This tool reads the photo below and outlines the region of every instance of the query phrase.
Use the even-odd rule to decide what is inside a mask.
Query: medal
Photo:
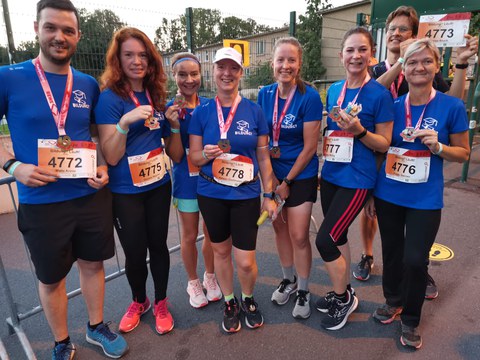
[[[340,120],[340,113],[339,115],[340,110],[340,106],[333,106],[331,111],[329,115],[332,120],[336,122],[339,120]]]
[[[221,150],[225,153],[228,153],[231,149],[230,143],[228,139],[222,139],[218,141],[218,145]]]
[[[159,124],[158,120],[154,117],[153,116],[149,116],[145,121],[143,125],[151,130],[154,130],[158,128],[159,128]]]
[[[71,138],[67,135],[62,135],[64,136],[59,136],[59,138],[57,140],[57,145],[61,150],[66,151],[71,150],[73,147],[71,140]]]
[[[362,108],[362,105],[351,102],[350,101],[344,111],[352,116],[356,116],[357,115],[361,112]]]
[[[175,97],[173,105],[177,105],[180,109],[182,109],[186,107],[186,100],[185,96],[181,95],[182,94],[177,94]]]
[[[281,153],[280,151],[280,147],[278,146],[273,146],[270,150],[270,156],[273,158],[280,158]]]
[[[400,135],[403,139],[404,141],[409,142],[414,142],[415,138],[414,132],[415,134],[415,128],[411,127],[406,127],[401,133]]]

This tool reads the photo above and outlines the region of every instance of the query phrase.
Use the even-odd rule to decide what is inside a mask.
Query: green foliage
[[[326,71],[321,62],[321,49],[322,27],[322,10],[331,9],[332,5],[328,3],[328,0],[306,0],[307,4],[307,10],[305,15],[299,15],[299,25],[297,29],[297,37],[304,49],[303,58],[302,75],[305,80],[312,81],[319,79]]]
[[[8,49],[7,47],[4,47],[0,45],[0,66],[2,65],[6,65],[10,63]]]
[[[80,28],[82,32],[82,37],[78,45],[77,51],[72,61],[73,66],[80,70],[97,78],[104,69],[105,61],[105,55],[110,41],[114,32],[115,32],[125,25],[113,11],[109,10],[96,10],[91,14],[84,9],[80,9]]]
[[[22,42],[17,46],[15,56],[15,62],[19,63],[27,60],[35,58],[38,54],[39,52],[39,44],[37,40],[33,41],[26,41]]]
[[[272,28],[266,25],[257,24],[256,20],[250,19],[245,20],[232,16],[222,18],[219,10],[196,8],[193,11],[193,30],[193,46],[196,48],[220,42],[224,39],[235,39],[272,30]],[[164,52],[171,52],[181,50],[187,48],[186,30],[186,18],[184,14],[175,19],[171,20],[163,18],[160,26],[155,32],[155,36],[154,43]]]
[[[472,17],[470,23],[469,34],[473,35],[474,36],[479,36],[480,34],[480,11],[476,11],[478,12],[472,12]]]
[[[249,88],[257,88],[260,86],[264,86],[275,82],[273,75],[273,70],[270,62],[266,62],[268,63],[258,64],[250,70],[250,75],[245,79],[246,87]]]

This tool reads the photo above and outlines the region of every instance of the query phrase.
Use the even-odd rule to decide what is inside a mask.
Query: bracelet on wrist
[[[439,151],[434,152],[432,151],[433,154],[438,156],[439,155],[443,152],[443,144],[439,142],[438,145],[439,145],[438,150]]]
[[[202,157],[206,160],[208,161],[209,159],[204,150],[202,150]]]
[[[22,164],[23,163],[19,161],[15,161],[8,169],[8,173],[12,176],[13,176],[14,172],[18,166]]]
[[[355,138],[355,139],[359,140],[365,136],[366,136],[366,135],[368,131],[365,127],[364,130],[359,134],[354,136]]]
[[[116,130],[123,135],[127,135],[129,131],[129,129],[126,130],[122,129],[120,125],[119,124],[118,122],[116,125]]]
[[[401,57],[400,56],[397,60],[397,62],[398,62],[403,65],[405,61],[405,59]]]
[[[285,178],[283,178],[282,182],[283,182],[289,187],[293,184],[293,180],[289,180],[286,176]]]
[[[268,199],[274,200],[275,196],[275,192],[271,191],[273,192],[263,193],[263,197],[266,198],[270,198]]]
[[[14,158],[7,160],[3,166],[3,170],[6,172],[8,172],[8,170],[17,160]]]
[[[462,64],[458,64],[458,62],[455,66],[456,69],[467,69],[469,65],[468,63]]]
[[[169,129],[171,130],[171,133],[178,134],[180,133],[180,129],[174,128]]]

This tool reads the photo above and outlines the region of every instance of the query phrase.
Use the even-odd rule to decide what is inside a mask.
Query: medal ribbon
[[[69,108],[73,85],[73,76],[72,71],[70,66],[69,68],[61,108],[59,113],[55,100],[44,71],[42,66],[38,57],[33,60],[34,67],[38,77],[44,93],[57,127],[60,136],[66,136],[65,128],[66,120],[68,114]]]
[[[340,108],[344,101],[347,88],[347,80],[345,80],[345,82],[343,86],[340,94],[337,100],[337,104]],[[351,102],[351,103],[355,103],[361,91],[365,84],[369,82],[371,78],[371,77],[367,72],[367,74],[359,90],[354,98]]]
[[[273,146],[278,147],[279,138],[281,129],[281,124],[292,101],[297,87],[296,84],[290,91],[287,98],[283,108],[279,120],[278,117],[278,102],[279,94],[278,86],[276,92],[272,118],[273,145]]]
[[[395,88],[395,82],[393,81],[390,87],[390,91],[394,99],[398,98],[398,92],[401,85],[404,79],[404,76],[403,69],[398,76],[397,85]],[[391,69],[391,65],[387,62],[389,61],[385,61],[385,65],[387,70],[387,72]]]
[[[234,101],[229,112],[226,122],[224,119],[221,105],[218,96],[215,97],[216,106],[217,110],[217,114],[220,132],[221,139],[227,139],[227,133],[230,127],[236,112],[239,104],[241,100],[241,97],[238,93]]]
[[[186,116],[187,112],[187,108],[185,107],[179,110],[179,119],[184,120]],[[198,94],[196,94],[196,103],[195,107],[199,106],[200,104],[200,100],[198,96]],[[177,95],[181,95],[179,91],[177,94]]]
[[[404,104],[405,108],[406,120],[405,120],[407,129],[412,127],[412,116],[410,103],[409,96],[410,93],[407,93]],[[427,106],[435,96],[436,94],[436,90],[432,88],[429,99],[425,105],[423,110],[415,126],[415,130],[419,130]]]
[[[137,107],[141,106],[141,104],[136,96],[132,90],[130,90],[129,95],[136,107]],[[148,100],[149,104],[152,108],[151,116],[153,116],[154,115],[153,102],[149,93],[148,89],[145,89],[145,93]]]

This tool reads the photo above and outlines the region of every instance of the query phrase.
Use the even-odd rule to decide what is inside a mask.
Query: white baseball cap
[[[214,64],[224,59],[228,59],[232,60],[243,68],[242,61],[242,56],[238,51],[231,47],[223,47],[216,52],[214,60]]]

